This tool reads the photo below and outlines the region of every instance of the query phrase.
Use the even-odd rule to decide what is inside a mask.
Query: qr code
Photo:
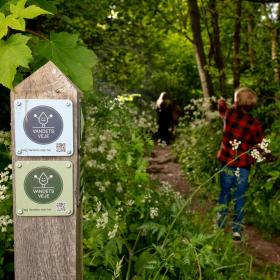
[[[56,211],[60,212],[64,211],[62,212],[66,211],[66,202],[60,202],[56,203]]]
[[[59,152],[66,152],[66,143],[56,143],[56,151]]]

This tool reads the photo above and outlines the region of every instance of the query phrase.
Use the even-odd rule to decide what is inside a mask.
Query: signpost
[[[82,280],[82,236],[79,175],[79,150],[81,133],[80,128],[81,121],[80,106],[80,100],[81,92],[72,83],[52,62],[48,62],[29,77],[15,87],[11,94],[12,134],[13,150],[13,182],[15,258],[15,280],[22,280],[64,280]]]

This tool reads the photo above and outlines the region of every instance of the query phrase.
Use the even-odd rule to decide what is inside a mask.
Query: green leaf
[[[16,34],[9,37],[8,41],[0,40],[0,69],[2,69],[0,76],[0,83],[6,87],[10,89],[12,88],[12,83],[14,79],[16,73],[16,69],[20,66],[28,68],[28,65],[32,59],[31,51],[27,45],[26,46],[27,42],[30,38],[26,36],[20,34]]]
[[[10,15],[6,17],[6,23],[10,28],[22,31],[26,30],[25,29],[25,21],[22,19],[18,19],[14,16],[16,15]]]
[[[14,15],[10,15],[6,17],[5,16],[3,13],[0,13],[0,39],[7,35],[8,31],[8,27],[12,28],[13,29],[24,31],[25,29],[25,21],[23,20],[17,19]]]
[[[27,2],[33,5],[35,5],[53,14],[56,14],[57,13],[57,9],[54,1],[37,0],[31,0]]]
[[[51,13],[34,5],[29,6],[26,8],[25,9],[26,0],[20,0],[16,5],[12,4],[10,5],[10,9],[11,13],[20,18],[32,19],[40,15],[45,14],[51,14]]]
[[[86,47],[79,45],[78,40],[78,35],[77,35],[64,32],[60,33],[51,33],[49,41],[43,41],[37,46],[35,50],[39,56],[52,61],[67,75],[68,75],[73,82],[83,91],[90,91],[93,85],[92,68],[95,64],[97,60],[95,55],[93,51],[86,48]]]
[[[2,13],[0,13],[0,39],[6,35],[8,31],[8,27],[6,23],[6,19],[4,14]]]

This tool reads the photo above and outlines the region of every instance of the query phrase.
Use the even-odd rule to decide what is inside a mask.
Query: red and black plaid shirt
[[[252,148],[257,144],[262,142],[264,136],[262,128],[260,122],[254,118],[247,112],[241,107],[235,106],[229,109],[226,104],[224,100],[219,100],[219,112],[224,121],[223,137],[220,149],[217,156],[219,161],[223,164],[227,164],[231,166],[242,167],[249,167],[251,163],[254,163],[255,161],[250,155],[245,152]],[[241,142],[237,150],[233,150],[230,141],[236,140]],[[243,155],[237,158],[235,156],[243,154]]]

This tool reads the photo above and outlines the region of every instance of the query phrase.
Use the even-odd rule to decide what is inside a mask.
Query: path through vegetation
[[[155,145],[148,170],[152,179],[157,179],[161,181],[167,182],[183,195],[186,196],[191,192],[191,188],[183,174],[178,163],[176,162],[176,158],[172,153],[171,146],[167,146],[163,147],[159,145]],[[238,243],[247,253],[253,256],[253,267],[257,268],[261,268],[273,266],[280,266],[280,238],[275,237],[268,240],[265,240],[260,232],[252,225],[246,225],[244,242]],[[204,215],[209,208],[202,205],[200,200],[195,196],[192,206],[193,210],[202,215]],[[206,201],[208,205],[213,203]]]

